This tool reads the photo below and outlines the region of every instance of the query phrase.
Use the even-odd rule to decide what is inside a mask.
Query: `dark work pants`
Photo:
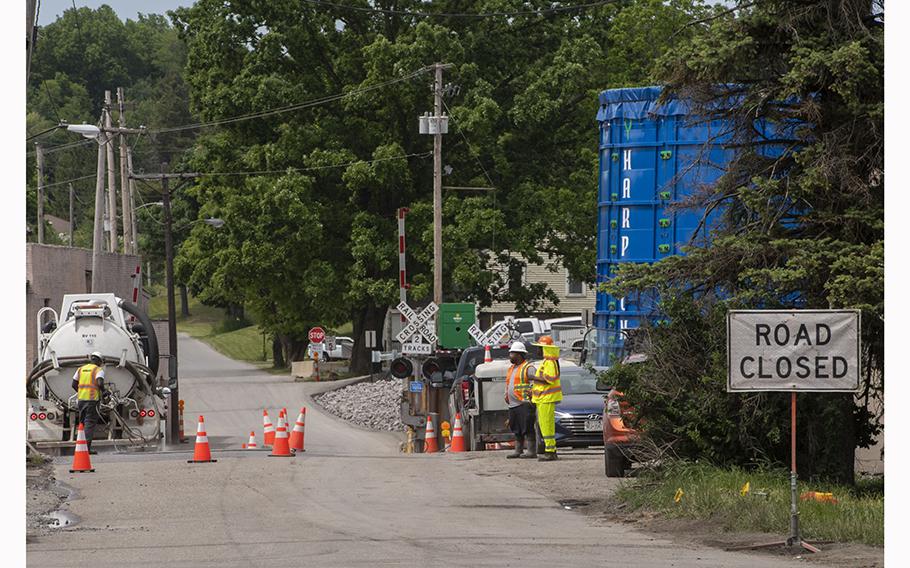
[[[79,422],[83,424],[88,448],[91,449],[94,431],[95,427],[100,420],[98,408],[100,403],[99,401],[93,401],[79,400],[77,406],[79,418]]]
[[[534,405],[526,402],[516,407],[510,407],[508,413],[509,425],[510,429],[517,439],[534,439],[535,435],[535,431],[534,427],[535,421],[535,410]]]

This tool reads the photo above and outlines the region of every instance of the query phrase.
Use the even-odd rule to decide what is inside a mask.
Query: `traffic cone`
[[[277,430],[275,434],[275,439],[270,457],[293,457],[293,453],[290,450],[286,425],[286,421],[284,413],[280,411],[279,416]]]
[[[449,450],[451,452],[466,452],[462,428],[462,423],[460,413],[456,413],[451,446]]]
[[[488,345],[485,346],[484,355],[484,363],[487,363],[492,362],[491,347]]]
[[[268,411],[264,409],[263,414],[264,442],[264,446],[270,446],[274,443],[275,435],[275,431],[273,426],[268,415]]]
[[[256,443],[255,436],[255,432],[251,430],[249,441],[246,445],[246,449],[257,449],[258,447]]]
[[[72,467],[69,471],[70,473],[85,472],[93,472],[96,470],[91,466],[90,456],[84,431],[84,427],[81,422],[78,427],[77,437],[73,462]]]
[[[304,451],[305,424],[306,408],[302,407],[293,429],[290,435],[290,443],[289,441],[290,448],[300,452]]]
[[[192,460],[187,460],[187,463],[202,463],[217,462],[217,460],[212,459],[208,440],[204,424],[204,419],[202,415],[200,415],[198,421],[196,440],[194,450],[194,456]]]
[[[433,428],[432,416],[428,415],[426,424],[424,453],[434,453],[439,451],[434,426]]]

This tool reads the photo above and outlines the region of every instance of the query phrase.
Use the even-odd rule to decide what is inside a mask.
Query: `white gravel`
[[[315,401],[332,414],[360,426],[374,430],[389,431],[400,431],[404,428],[400,418],[400,406],[402,398],[402,382],[397,379],[358,383],[314,397]]]

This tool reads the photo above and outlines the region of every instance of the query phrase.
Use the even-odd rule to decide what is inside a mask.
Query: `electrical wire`
[[[388,15],[396,15],[427,18],[484,18],[544,15],[582,10],[613,3],[620,0],[604,0],[569,6],[563,6],[544,9],[507,12],[454,13],[440,13],[418,12],[358,6],[350,6],[324,0],[302,0],[309,4],[369,13],[378,13]]]
[[[346,167],[361,164],[370,164],[387,161],[405,159],[413,157],[426,158],[432,156],[433,152],[425,152],[423,153],[414,153],[410,154],[370,160],[361,160],[339,164],[301,168],[288,168],[280,170],[269,170],[242,172],[209,172],[199,173],[200,176],[231,176],[281,174],[285,174],[291,172],[301,172],[331,169]]]
[[[350,96],[370,92],[394,84],[409,80],[427,71],[430,67],[424,67],[401,77],[359,89],[355,89],[348,92],[328,96],[292,105],[207,122],[196,123],[173,127],[154,129],[148,129],[149,134],[158,134],[190,130],[226,124],[271,116],[278,114],[299,110],[333,102]]]
[[[43,188],[47,188],[69,183],[83,180],[96,177],[96,174],[89,175],[80,177],[47,184],[43,185]],[[30,189],[36,189],[36,186],[26,186]]]

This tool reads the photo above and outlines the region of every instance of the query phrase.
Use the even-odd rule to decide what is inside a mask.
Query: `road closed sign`
[[[728,391],[788,391],[851,392],[860,389],[860,314],[858,310],[730,310],[727,315],[728,361]]]

